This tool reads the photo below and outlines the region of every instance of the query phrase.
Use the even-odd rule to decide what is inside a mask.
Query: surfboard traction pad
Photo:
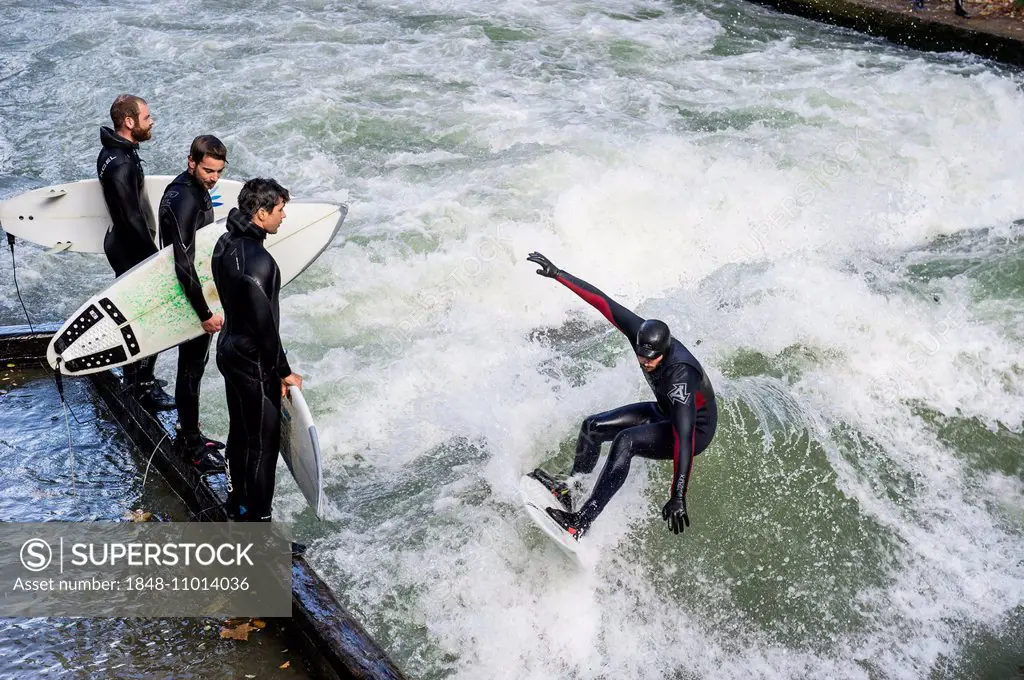
[[[136,356],[140,351],[134,332],[125,317],[109,298],[102,298],[99,302],[102,312],[91,304],[54,342],[54,348],[67,370],[76,371],[95,366],[125,362],[129,355]],[[80,352],[87,352],[100,344],[104,349],[86,354],[73,352],[64,353],[68,348],[87,335],[89,335],[82,344]]]

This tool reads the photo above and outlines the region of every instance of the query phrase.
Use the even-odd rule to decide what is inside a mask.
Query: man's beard
[[[151,139],[152,125],[151,127],[144,130],[136,127],[131,130],[131,135],[134,142],[139,143],[147,141]]]

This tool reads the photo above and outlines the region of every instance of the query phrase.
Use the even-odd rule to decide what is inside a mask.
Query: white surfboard
[[[172,246],[168,246],[118,278],[109,286],[89,299],[69,318],[55,335],[46,352],[49,365],[68,375],[84,375],[123,365],[168,349],[203,334],[199,320],[180,287],[174,269]],[[264,244],[279,266],[283,285],[289,283],[316,259],[331,242],[339,230],[348,211],[344,205],[291,201],[286,208],[286,217],[277,234],[268,236]],[[223,309],[212,277],[211,263],[214,246],[226,229],[226,219],[204,227],[197,232],[195,265],[207,303],[214,313],[222,313]]]
[[[318,519],[323,519],[323,475],[320,450],[317,431],[310,412],[300,389],[290,385],[288,396],[282,400],[281,419],[281,453],[293,477]]]
[[[545,510],[550,507],[560,509],[564,509],[555,499],[551,492],[542,484],[534,478],[524,475],[520,482],[520,494],[527,513],[534,523],[575,561],[577,565],[581,564],[578,553],[579,545],[578,541],[549,516]]]
[[[0,203],[0,227],[16,237],[51,249],[55,252],[67,251],[95,253],[103,253],[103,240],[111,221],[98,179],[90,179],[31,190]],[[211,192],[215,221],[226,217],[230,209],[237,206],[237,197],[244,183],[238,181],[221,179]],[[145,190],[153,210],[158,211],[165,188],[176,176],[166,175],[155,175],[145,177]]]

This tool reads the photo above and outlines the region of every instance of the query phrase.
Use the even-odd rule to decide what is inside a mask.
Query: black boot
[[[201,474],[224,472],[226,468],[224,459],[214,446],[208,444],[206,439],[200,434],[179,435],[176,444],[187,464],[194,466]]]
[[[586,529],[579,526],[579,519],[577,513],[567,512],[553,508],[547,508],[546,511],[555,521],[560,526],[575,539],[578,541],[585,533]]]
[[[223,442],[210,438],[199,432],[198,435],[192,435],[192,439],[198,438],[203,440],[207,446],[219,451],[223,450],[227,447]],[[180,421],[175,425],[176,438],[181,438],[181,424]],[[199,423],[200,428],[203,423]]]
[[[158,411],[173,410],[177,407],[174,398],[169,394],[157,383],[153,382],[138,383],[135,393],[136,398],[145,409],[152,411]]]
[[[547,508],[546,511],[560,526],[577,540],[584,536],[599,513],[597,505],[593,500],[588,500],[578,512],[566,512],[553,508]]]
[[[964,8],[962,0],[954,0],[954,11],[956,15],[963,18],[967,18],[969,16]]]
[[[204,435],[200,434],[201,439],[202,439],[207,447],[211,448],[216,451],[222,451],[226,447],[224,443],[214,439],[209,438]]]
[[[557,502],[564,508],[566,512],[572,512],[572,507],[571,490],[567,484],[558,480],[541,469],[538,468],[526,475],[537,480],[551,492]]]

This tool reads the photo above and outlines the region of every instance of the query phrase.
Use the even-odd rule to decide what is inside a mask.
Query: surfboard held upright
[[[290,385],[287,398],[282,399],[281,418],[281,453],[298,486],[319,520],[323,518],[323,477],[322,462],[318,434],[310,411],[306,403],[302,391],[297,387]]]

